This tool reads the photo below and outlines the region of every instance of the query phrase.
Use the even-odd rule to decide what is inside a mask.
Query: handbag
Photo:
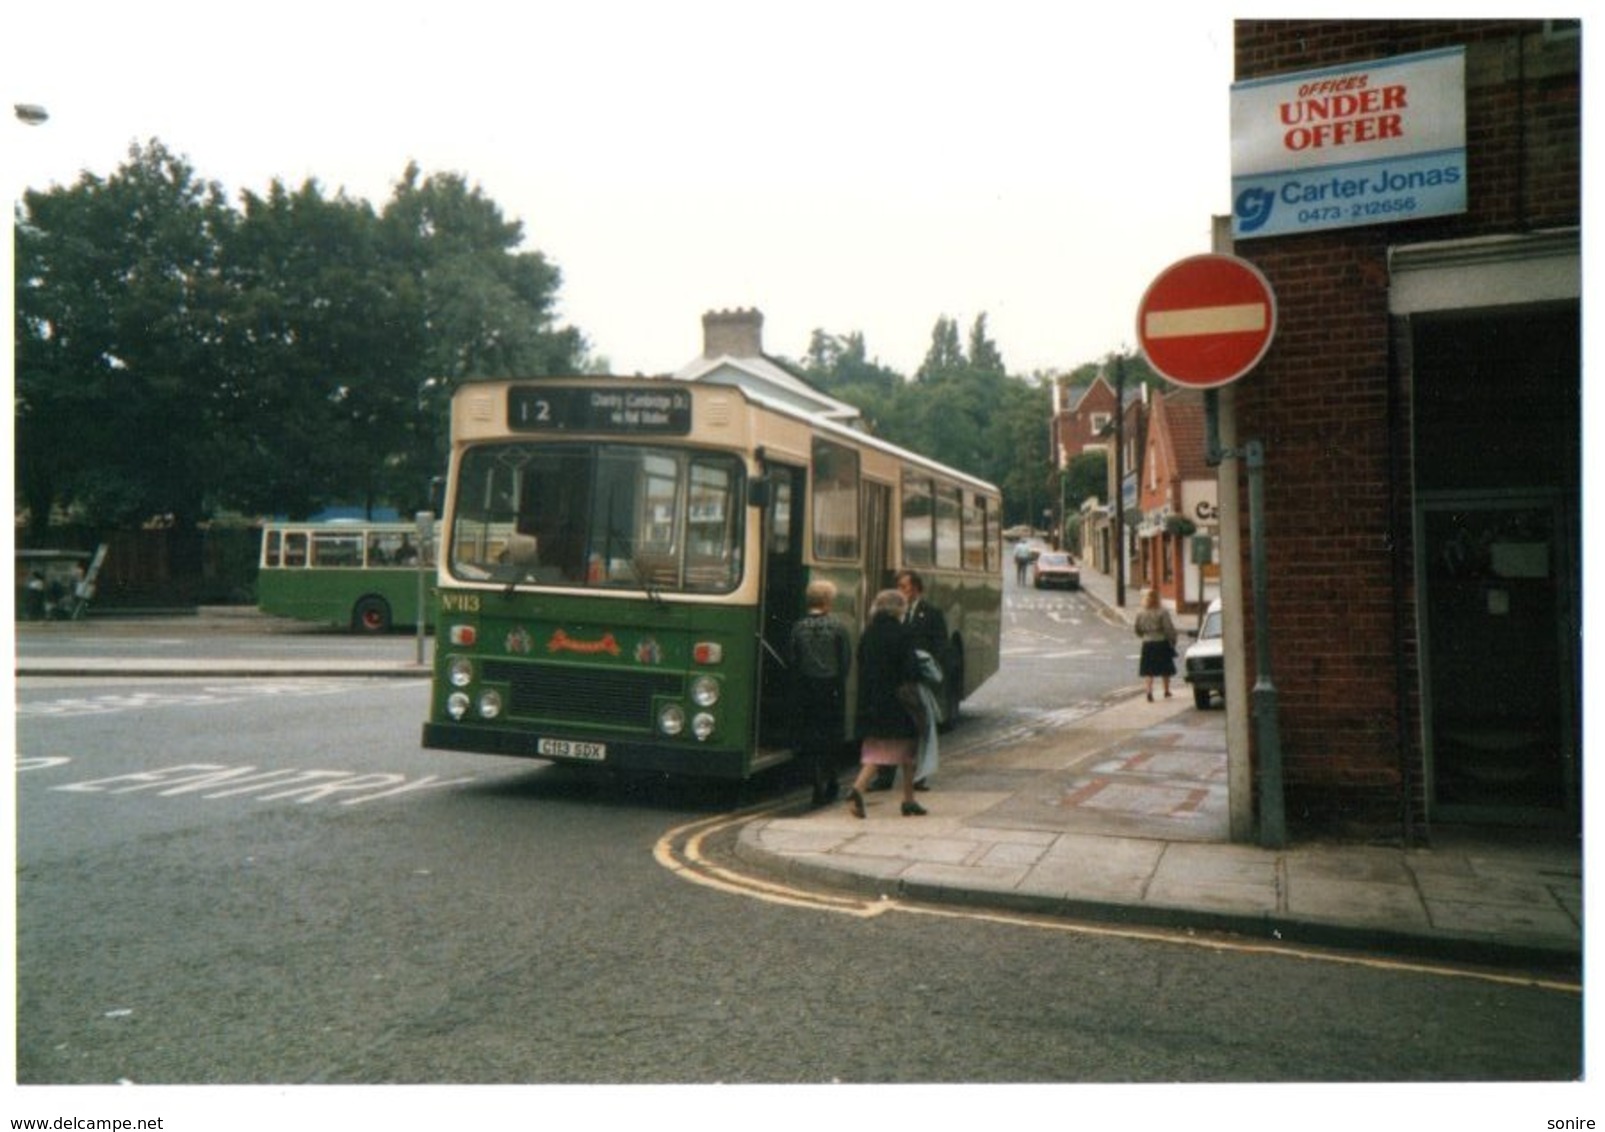
[[[929,718],[926,712],[925,705],[920,695],[920,684],[911,682],[899,685],[896,691],[896,698],[918,730],[922,733],[929,727]]]

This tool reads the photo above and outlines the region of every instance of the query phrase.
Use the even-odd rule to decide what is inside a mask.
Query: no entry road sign
[[[1139,308],[1137,330],[1140,347],[1153,369],[1175,384],[1195,388],[1212,388],[1234,382],[1255,366],[1268,348],[1275,331],[1277,305],[1269,284],[1254,266],[1232,255],[1206,254],[1183,259],[1162,271],[1145,292]]]

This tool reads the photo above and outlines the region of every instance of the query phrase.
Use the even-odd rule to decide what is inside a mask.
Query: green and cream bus
[[[258,608],[264,613],[341,627],[367,633],[382,633],[399,626],[418,625],[421,569],[428,573],[424,615],[428,625],[428,592],[434,586],[432,547],[422,546],[414,523],[374,523],[338,520],[322,522],[274,522],[264,526],[257,579]]]
[[[804,613],[804,589],[811,579],[828,578],[839,590],[835,611],[855,640],[871,598],[905,565],[921,572],[928,597],[943,609],[951,636],[944,660],[949,711],[997,670],[1001,615],[1001,499],[994,486],[830,419],[735,386],[654,377],[481,381],[461,386],[453,399],[450,467],[438,541],[436,642],[430,715],[423,729],[424,746],[597,765],[613,769],[743,779],[790,757],[793,744],[785,658],[791,625]]]

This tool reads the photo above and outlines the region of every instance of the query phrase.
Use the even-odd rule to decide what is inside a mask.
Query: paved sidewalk
[[[1192,709],[1190,699],[1150,705],[1140,695],[1031,745],[945,762],[931,792],[919,796],[931,812],[921,819],[900,816],[897,792],[869,794],[866,819],[854,819],[843,804],[756,821],[742,829],[737,851],[748,863],[792,877],[893,897],[994,906],[1124,924],[1218,930],[1289,943],[1367,948],[1474,961],[1572,966],[1581,956],[1582,893],[1580,856],[1575,846],[1547,837],[1439,836],[1430,849],[1329,842],[1296,844],[1278,851],[1228,843],[1223,714]]]
[[[1229,842],[1224,710],[1196,710],[1187,685],[1178,677],[1173,699],[1150,703],[1140,694],[967,751],[961,728],[949,738],[960,754],[943,760],[921,819],[900,816],[897,792],[869,794],[867,818],[855,820],[842,805],[752,822],[742,831],[737,852],[749,863],[784,874],[878,895],[999,906],[1125,924],[1220,930],[1287,943],[1355,947],[1484,962],[1575,966],[1581,962],[1583,906],[1581,841],[1537,831],[1435,830],[1430,849],[1320,841],[1273,850]],[[1141,591],[1129,590],[1126,611],[1115,605],[1113,580],[1093,573],[1083,578],[1088,594],[1122,617],[1135,610]]]

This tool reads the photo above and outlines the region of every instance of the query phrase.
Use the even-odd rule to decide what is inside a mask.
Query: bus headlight
[[[446,701],[446,710],[454,720],[460,720],[464,718],[470,709],[470,698],[466,693],[459,691],[451,694]]]
[[[703,712],[697,714],[692,721],[692,732],[696,739],[703,741],[707,740],[715,730],[716,722],[714,716],[709,713]]]
[[[455,657],[449,663],[447,673],[448,679],[453,686],[461,688],[472,682],[474,674],[472,661],[464,657]]]
[[[720,686],[718,681],[711,676],[703,675],[694,679],[691,685],[691,697],[695,704],[701,707],[711,707],[718,703],[720,695]]]
[[[665,705],[660,709],[658,717],[658,725],[661,732],[668,736],[677,736],[683,732],[686,722],[685,711],[677,704],[671,703]]]
[[[502,710],[502,698],[499,692],[493,689],[487,689],[480,696],[478,706],[479,715],[484,719],[491,720],[498,718]]]

